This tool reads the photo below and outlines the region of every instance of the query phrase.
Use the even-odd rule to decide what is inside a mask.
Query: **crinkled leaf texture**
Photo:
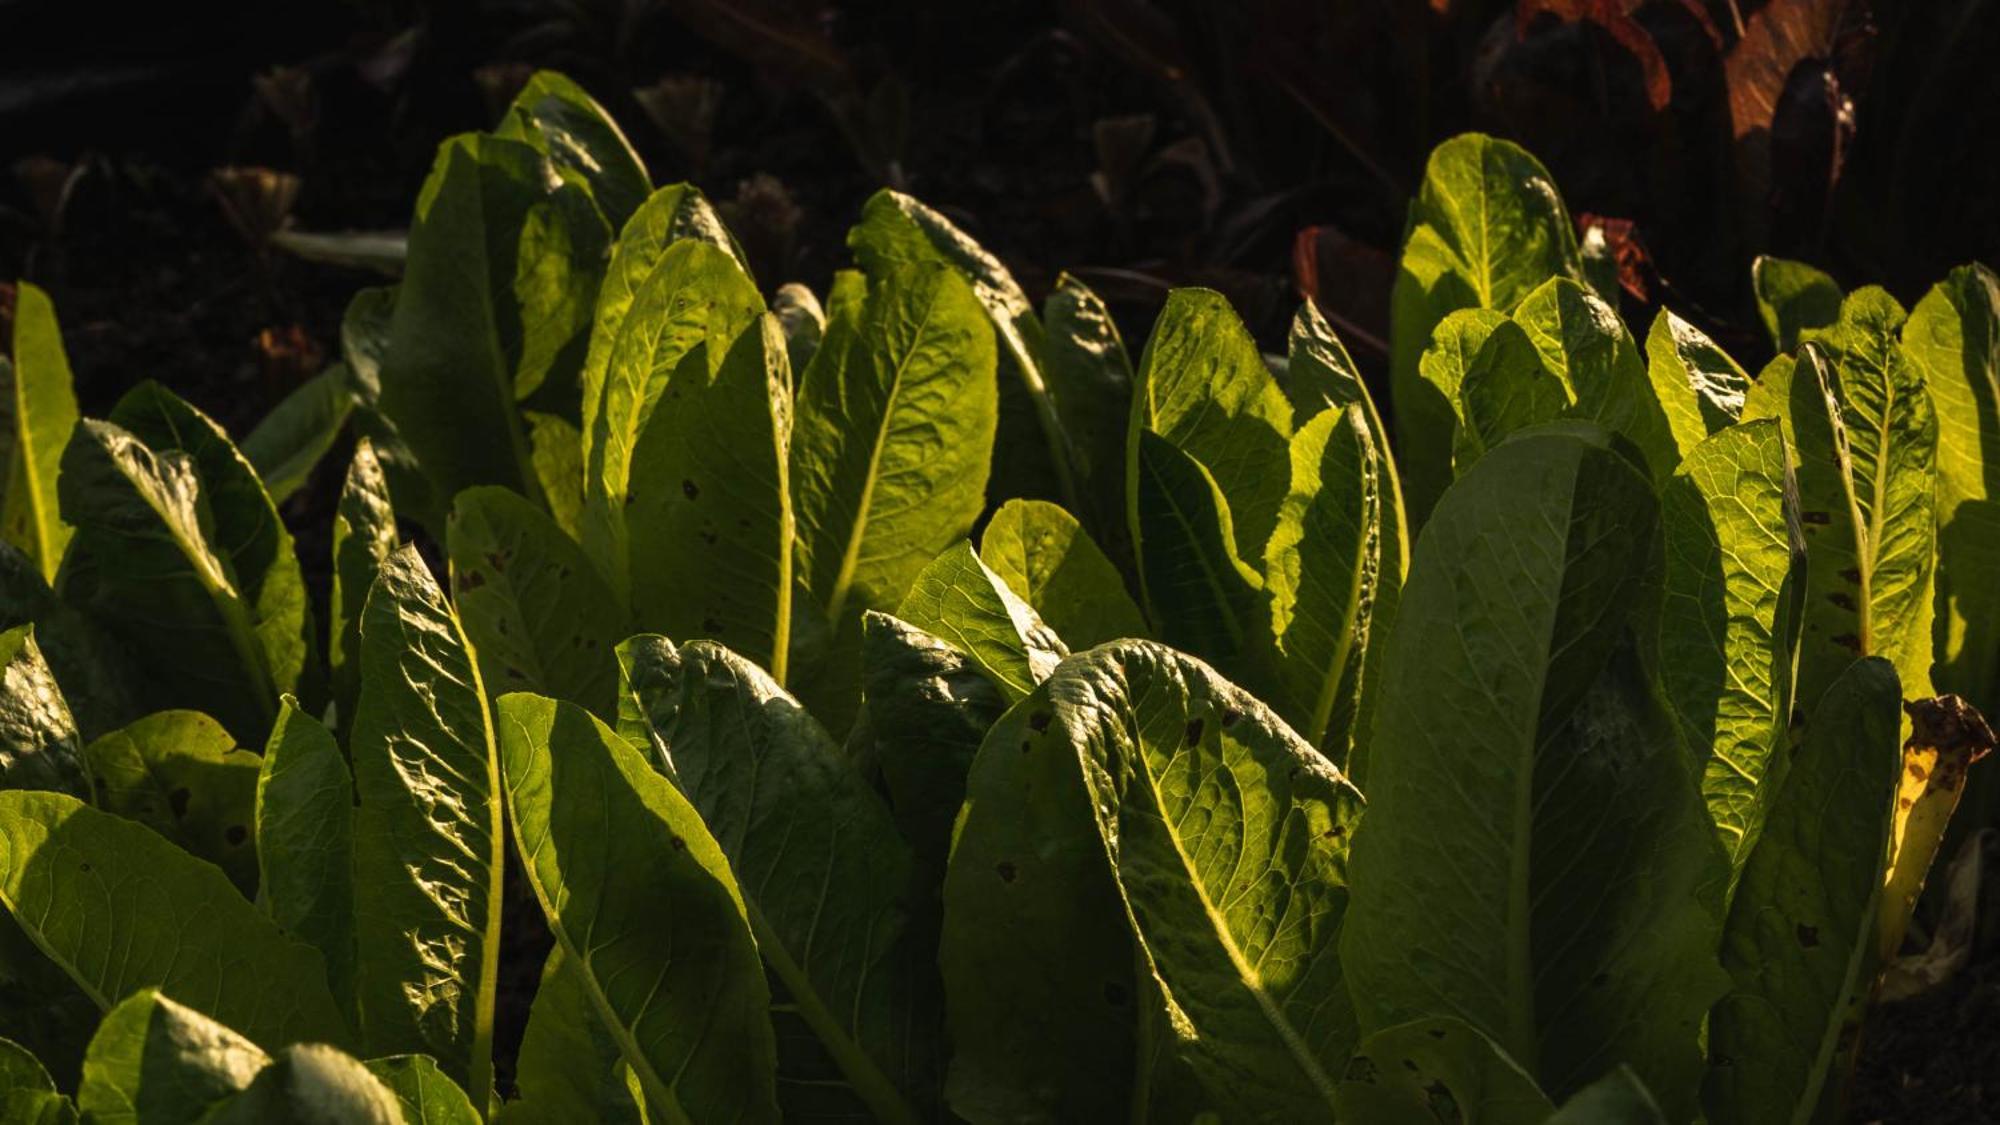
[[[59,791],[83,799],[92,799],[93,793],[80,736],[63,695],[36,642],[33,625],[19,625],[0,635],[0,788]]]
[[[813,601],[794,616],[819,615],[828,647],[789,676],[831,731],[844,732],[852,720],[858,694],[860,625],[865,610],[893,611],[918,574],[940,552],[969,533],[982,508],[996,425],[996,357],[993,330],[969,285],[948,266],[891,267],[871,276],[863,309],[836,307],[828,333],[800,384],[791,450],[790,479],[797,525],[797,576]]]
[[[652,1120],[677,1124],[718,1120],[773,1122],[779,1120],[769,993],[744,903],[723,852],[692,805],[669,780],[655,772],[639,749],[576,706],[522,693],[500,698],[498,709],[510,819],[525,871],[568,966],[578,974],[592,1011],[617,1044]]]
[[[1055,633],[965,541],[945,551],[920,573],[898,610],[897,617],[946,640],[971,658],[1015,702],[1046,678],[1069,650]]]
[[[483,1102],[491,1086],[491,1043],[498,970],[504,842],[498,757],[484,690],[460,622],[414,546],[405,546],[386,560],[369,595],[361,626],[361,692],[349,748],[360,805],[355,814],[354,880],[359,1006],[364,1040],[373,1051],[391,1052],[420,1047]]]
[[[1647,473],[1600,427],[1571,423],[1524,432],[1491,452],[1447,492],[1422,534],[1385,663],[1369,776],[1369,810],[1354,843],[1342,959],[1363,1032],[1427,1016],[1456,1016],[1491,1037],[1556,1097],[1567,1096],[1620,1061],[1635,1066],[1678,1114],[1691,1109],[1700,1067],[1698,1033],[1702,1016],[1724,985],[1713,960],[1725,867],[1696,786],[1695,767],[1658,703],[1635,649],[1658,514]]]
[[[936,979],[912,938],[912,861],[888,811],[818,723],[755,664],[713,642],[693,641],[673,651],[662,638],[634,638],[626,650],[645,642],[654,671],[634,694],[647,715],[647,739],[663,772],[686,794],[727,856],[772,983],[781,1109],[787,1119],[830,1120],[865,1113],[887,1122],[925,1119],[938,1087]]]
[[[1700,785],[1719,836],[1737,870],[1751,851],[1784,768],[1793,709],[1792,692],[1806,569],[1805,547],[1782,429],[1773,419],[1733,425],[1696,446],[1664,487],[1662,499],[1664,562],[1657,665],[1664,697],[1691,749],[1706,760]]]
[[[1073,656],[994,727],[975,761],[946,885],[946,921],[942,956],[956,1054],[949,1088],[953,1108],[975,1119],[1045,1116],[1068,1120],[1187,1113],[1214,1102],[1279,1117],[1329,1113],[1335,1074],[1355,1042],[1335,947],[1344,907],[1346,838],[1360,812],[1360,795],[1263,705],[1197,661],[1147,641],[1121,641]],[[1201,1092],[1177,1082],[1179,1066],[1191,1069]]]
[[[292,541],[249,464],[211,420],[150,382],[125,395],[109,422],[86,420],[79,425],[64,455],[60,486],[64,510],[78,527],[58,580],[57,591],[124,644],[145,667],[145,700],[155,708],[188,707],[212,715],[241,740],[259,743],[267,732],[281,692],[301,690],[311,657],[311,619]]]

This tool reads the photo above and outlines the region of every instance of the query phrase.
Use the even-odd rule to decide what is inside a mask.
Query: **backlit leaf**
[[[214,720],[196,711],[163,711],[93,741],[84,751],[94,784],[96,806],[144,824],[194,856],[219,866],[246,897],[254,897],[258,886],[258,866],[253,830],[260,759],[255,752],[239,748],[236,740]]]
[[[10,348],[0,355],[0,462],[4,462],[4,487],[0,489],[0,534],[35,562],[46,580],[53,581],[72,530],[61,515],[57,499],[57,476],[63,452],[78,419],[71,374],[52,302],[38,286],[23,282],[17,286]]]

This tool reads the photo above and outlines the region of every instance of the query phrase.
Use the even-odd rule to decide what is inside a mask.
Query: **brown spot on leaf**
[[[1862,642],[1857,635],[1849,633],[1835,636],[1830,639],[1835,643],[1859,656],[1862,652]]]
[[[700,489],[692,479],[684,479],[681,483],[681,489],[686,498],[690,500],[694,500],[698,498]]]
[[[1855,599],[1850,595],[1844,592],[1835,592],[1828,595],[1828,600],[1837,607],[1850,612],[1855,611],[1857,607]]]
[[[507,552],[500,550],[486,552],[484,556],[493,570],[497,573],[504,573],[508,559]]]
[[[1862,580],[1862,575],[1858,568],[1851,567],[1843,569],[1838,573],[1843,580],[1858,586]]]

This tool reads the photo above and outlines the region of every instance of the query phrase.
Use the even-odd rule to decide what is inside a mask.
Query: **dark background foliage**
[[[802,279],[820,290],[847,259],[843,236],[869,192],[891,183],[944,210],[1006,261],[1034,297],[1068,269],[1108,297],[1135,348],[1169,287],[1206,284],[1227,294],[1265,344],[1275,347],[1301,294],[1319,300],[1370,374],[1379,374],[1404,209],[1433,144],[1471,128],[1515,138],[1548,164],[1580,226],[1598,228],[1618,252],[1628,317],[1640,330],[1662,304],[1701,324],[1754,369],[1768,354],[1748,291],[1750,257],[1765,252],[1812,261],[1849,286],[1880,281],[1908,303],[1954,264],[2000,260],[2000,2],[1990,0],[1042,0],[306,0],[108,6],[65,0],[0,0],[0,278],[26,277],[52,290],[64,322],[84,411],[99,415],[137,379],[158,377],[239,433],[335,352],[340,313],[370,272],[297,260],[265,243],[273,226],[328,232],[402,228],[438,141],[486,126],[535,67],[563,69],[612,109],[660,182],[691,179],[721,205],[766,286]],[[2000,1060],[2000,969],[1988,954],[1952,993],[1872,1024],[1860,1119],[1977,1120]],[[287,506],[309,569],[324,567],[324,524],[338,473],[327,469]],[[295,178],[215,177],[227,167],[268,168]]]

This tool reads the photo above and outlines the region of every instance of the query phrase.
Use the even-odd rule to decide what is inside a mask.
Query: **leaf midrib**
[[[1165,814],[1165,805],[1151,759],[1135,739],[1137,774],[1144,779],[1153,808],[1190,888],[1200,904],[1218,944],[1245,989],[1253,998],[1259,1011],[1330,1111],[1335,1104],[1334,1083],[1314,1057],[1298,1031],[1266,991],[1260,975],[1248,962],[1232,937],[1225,918],[1212,903],[1192,861],[1182,846],[1179,832],[1173,828]]]
[[[865,537],[872,509],[873,495],[880,473],[880,460],[888,439],[902,390],[903,378],[929,328],[942,295],[941,286],[934,285],[911,337],[911,344],[896,361],[880,418],[872,436],[868,466],[840,566],[827,602],[827,616],[830,622],[838,624],[858,566],[861,545]]]

